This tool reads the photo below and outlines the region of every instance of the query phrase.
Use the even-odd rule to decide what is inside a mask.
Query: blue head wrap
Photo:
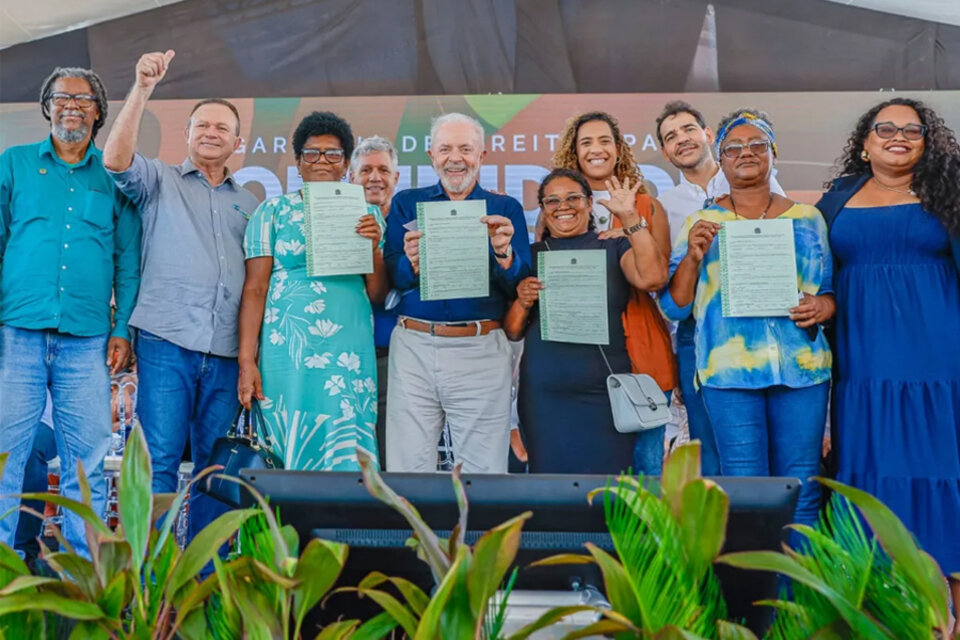
[[[748,112],[740,112],[738,115],[724,126],[718,130],[716,137],[715,144],[716,157],[719,159],[722,147],[731,130],[736,127],[742,125],[749,125],[756,128],[769,138],[774,155],[778,155],[778,151],[772,126],[763,118]]]

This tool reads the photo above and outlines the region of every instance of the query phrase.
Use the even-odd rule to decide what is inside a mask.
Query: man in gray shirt
[[[153,491],[175,492],[179,466],[188,437],[196,471],[204,467],[215,439],[225,433],[238,408],[237,318],[245,270],[242,243],[247,220],[258,204],[255,197],[236,183],[225,164],[240,144],[237,108],[223,99],[201,100],[191,112],[186,133],[188,157],[181,165],[167,165],[157,159],[149,160],[135,152],[141,119],[153,90],[165,74],[175,52],[144,54],[137,63],[135,83],[107,139],[103,160],[119,188],[139,207],[143,221],[142,282],[130,325],[137,328],[136,351],[139,372],[138,411],[153,462]],[[190,504],[189,533],[190,539],[224,509],[217,501],[193,491]]]

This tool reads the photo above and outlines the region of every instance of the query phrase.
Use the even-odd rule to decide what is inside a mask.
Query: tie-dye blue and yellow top
[[[662,311],[671,320],[683,320],[693,314],[697,322],[695,338],[697,374],[699,385],[716,388],[757,389],[780,385],[798,389],[821,383],[830,379],[832,358],[829,346],[820,329],[812,340],[807,329],[800,328],[787,317],[723,317],[720,284],[719,241],[715,240],[702,263],[694,300],[688,306],[678,307],[666,289],[659,298]],[[796,204],[779,217],[793,220],[799,291],[813,295],[832,293],[832,260],[825,221],[815,206]],[[671,277],[687,252],[689,229],[700,219],[718,223],[737,220],[736,214],[714,204],[688,217],[672,249],[669,269]]]

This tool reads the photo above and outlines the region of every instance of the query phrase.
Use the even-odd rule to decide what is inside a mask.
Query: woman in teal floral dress
[[[239,316],[240,370],[238,389],[241,403],[249,408],[252,399],[259,399],[273,448],[288,470],[358,470],[357,447],[376,458],[377,384],[371,301],[383,301],[389,287],[380,249],[382,223],[377,208],[360,219],[356,232],[374,242],[374,274],[313,277],[307,275],[303,199],[298,191],[270,199],[261,204],[248,223],[245,240],[246,278]],[[303,181],[340,181],[345,174],[355,141],[348,123],[330,112],[314,112],[302,120],[292,137],[292,147]]]

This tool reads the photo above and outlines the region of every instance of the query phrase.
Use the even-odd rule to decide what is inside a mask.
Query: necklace
[[[758,219],[765,219],[769,210],[772,205],[773,199],[773,195],[772,190],[769,195],[769,199],[767,204],[765,208],[761,214]],[[728,196],[731,202],[732,212],[738,217],[746,218],[747,217],[742,215],[737,212],[735,202],[731,192]]]
[[[899,189],[885,185],[876,178],[876,176],[873,176],[874,182],[881,188],[885,190],[911,196],[913,197],[917,197],[916,192],[911,188],[905,190]]]

